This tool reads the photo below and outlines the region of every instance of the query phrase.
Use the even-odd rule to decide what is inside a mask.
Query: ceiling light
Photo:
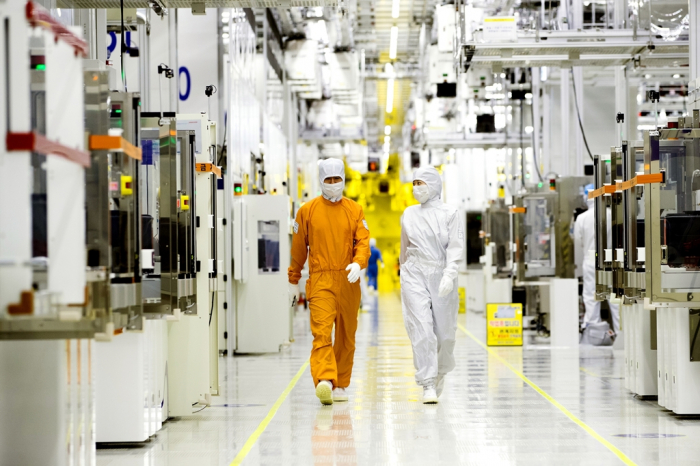
[[[645,77],[647,79],[651,79],[652,75],[651,77],[651,74],[646,74]]]
[[[385,135],[384,140],[385,145],[386,143],[390,143],[391,139],[391,137],[390,136],[386,136]]]
[[[387,80],[387,92],[386,109],[386,113],[392,113],[393,111],[394,89],[394,78],[391,78]]]
[[[392,3],[392,18],[396,18],[395,19],[399,17],[400,4],[400,0],[393,0]]]
[[[394,68],[392,64],[387,62],[384,68],[384,72],[388,74],[393,75],[394,73]]]
[[[680,74],[674,74],[673,77],[674,79],[678,79],[680,78]]]
[[[390,125],[386,125],[384,130],[384,134],[388,136],[392,133],[391,132],[392,129]]]
[[[389,56],[391,60],[396,59],[397,54],[398,38],[398,26],[392,26],[391,31]]]

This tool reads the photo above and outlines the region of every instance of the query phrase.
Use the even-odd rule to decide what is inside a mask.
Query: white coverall
[[[429,186],[431,198],[423,204],[407,207],[401,219],[401,230],[400,273],[403,315],[406,329],[412,344],[416,384],[425,387],[435,385],[438,374],[445,375],[455,368],[454,349],[459,301],[457,284],[458,266],[463,254],[464,231],[456,208],[445,204],[441,201],[442,181],[437,171],[433,167],[415,170],[414,179],[423,181]],[[443,276],[453,280],[453,289],[446,297],[439,297],[438,289]]]
[[[585,312],[583,324],[584,328],[589,325],[602,322],[600,310],[601,308],[601,303],[595,299],[595,262],[590,258],[589,250],[595,250],[595,217],[594,200],[587,200],[588,210],[579,215],[576,220],[574,227],[574,237],[576,252],[583,258],[582,263],[583,287],[583,299],[585,307]],[[618,334],[620,327],[620,323],[619,305],[608,302],[612,313],[614,331]],[[611,245],[611,212],[607,208],[607,231],[608,245]]]

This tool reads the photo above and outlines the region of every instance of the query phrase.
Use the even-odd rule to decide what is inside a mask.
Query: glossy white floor
[[[393,294],[378,298],[378,310],[361,314],[350,402],[323,408],[316,398],[306,363],[311,342],[305,315],[296,320],[296,342],[281,354],[221,359],[223,395],[214,401],[213,406],[189,417],[168,422],[152,441],[139,448],[98,450],[99,466],[214,465],[244,464],[255,465],[368,465],[372,464],[419,465],[603,465],[610,464],[671,465],[696,464],[700,463],[700,418],[676,417],[653,402],[635,399],[624,389],[622,353],[610,349],[590,348],[567,350],[538,347],[487,349],[480,343],[486,334],[482,315],[461,315],[456,348],[458,367],[447,379],[447,386],[438,406],[420,404],[420,391],[413,381],[412,352],[403,325],[399,298]],[[291,383],[301,369],[301,376],[296,384]]]

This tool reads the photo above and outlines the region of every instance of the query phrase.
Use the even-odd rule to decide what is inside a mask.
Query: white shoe
[[[438,397],[436,393],[435,388],[432,386],[427,386],[429,387],[424,387],[423,398],[423,404],[437,404],[438,402]]]
[[[320,400],[322,404],[327,405],[332,405],[333,403],[332,391],[333,389],[331,382],[325,380],[321,380],[316,387],[316,395]]]
[[[443,392],[445,384],[445,374],[438,374],[436,384],[436,391],[437,397],[440,397]]]
[[[348,396],[344,388],[336,387],[333,391],[332,397],[334,402],[347,402],[348,400]]]

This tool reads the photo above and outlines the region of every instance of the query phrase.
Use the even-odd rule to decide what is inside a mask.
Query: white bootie
[[[423,404],[437,404],[438,400],[438,397],[435,388],[432,386],[426,386],[428,387],[424,387],[423,398]]]
[[[333,401],[336,402],[347,402],[348,400],[348,396],[346,392],[345,388],[342,388],[338,387],[333,390]]]
[[[438,374],[437,378],[436,387],[436,391],[437,397],[440,397],[444,389],[445,383],[445,375],[443,374]]]
[[[332,405],[333,403],[332,391],[333,389],[332,385],[330,381],[323,380],[318,383],[316,387],[316,395],[320,400],[322,404],[327,405]]]

